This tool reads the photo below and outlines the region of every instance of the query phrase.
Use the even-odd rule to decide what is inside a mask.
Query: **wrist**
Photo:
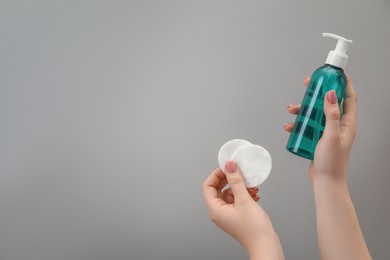
[[[346,167],[335,167],[332,169],[328,169],[324,171],[320,171],[316,168],[314,164],[311,164],[309,168],[309,176],[311,183],[313,186],[318,185],[332,185],[343,186],[347,185],[347,176],[348,168]]]
[[[313,187],[314,193],[319,195],[322,194],[325,196],[337,197],[347,195],[349,194],[347,181],[346,178],[330,178],[326,176],[321,177],[317,178],[316,179],[313,184]]]
[[[259,240],[247,247],[246,247],[250,260],[275,259],[284,259],[283,251],[280,242],[279,238],[276,232],[274,231],[273,231],[259,239]]]
[[[342,170],[340,171],[335,171],[331,173],[326,173],[316,174],[316,178],[313,182],[313,187],[316,186],[327,186],[343,188],[343,187],[347,187],[347,175],[346,171]]]

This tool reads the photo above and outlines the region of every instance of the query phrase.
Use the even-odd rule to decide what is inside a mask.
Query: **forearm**
[[[349,194],[346,182],[339,182],[328,179],[318,179],[313,184],[316,208],[317,228],[318,240],[321,259],[371,259],[369,252],[364,240],[353,204]]]
[[[274,232],[274,233],[269,235],[260,241],[258,243],[256,247],[251,249],[247,249],[250,259],[251,260],[282,260],[284,259],[284,255],[283,251],[278,235]]]

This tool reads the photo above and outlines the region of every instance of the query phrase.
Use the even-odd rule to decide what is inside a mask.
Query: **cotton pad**
[[[220,149],[218,155],[218,160],[220,168],[226,173],[225,170],[225,164],[227,160],[232,160],[233,154],[239,149],[243,147],[252,145],[252,143],[248,141],[241,139],[234,139],[225,143]]]
[[[269,175],[271,171],[272,165],[272,160],[270,155],[267,150],[262,147],[258,145],[252,145],[238,149],[233,155],[232,160],[236,162],[242,173],[246,187],[255,187],[259,185],[265,181]]]
[[[225,143],[221,148],[218,155],[218,160],[220,167],[226,174],[225,169],[225,165],[227,160],[233,160],[237,165],[240,168],[246,187],[255,187],[259,185],[264,182],[269,175],[272,167],[272,160],[270,155],[266,149],[258,145],[254,145],[248,141],[240,139],[235,139]]]

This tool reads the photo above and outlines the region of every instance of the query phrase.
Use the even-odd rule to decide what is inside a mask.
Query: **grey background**
[[[303,78],[324,63],[329,50],[333,49],[336,42],[322,37],[321,32],[332,32],[354,40],[349,52],[350,59],[347,67],[358,95],[358,135],[351,155],[349,180],[350,190],[366,240],[374,259],[386,259],[390,255],[389,198],[389,159],[390,150],[388,101],[390,97],[390,1],[344,1],[91,1],[32,1],[0,0],[0,260],[87,259],[244,259],[248,256],[238,243],[218,229],[209,221],[201,192],[201,183],[217,165],[217,151],[226,140],[243,138],[266,147],[273,157],[273,168],[270,178],[261,187],[262,205],[270,215],[281,239],[287,259],[318,259],[312,189],[307,177],[308,161],[289,154],[284,148],[288,137],[281,126],[294,118],[286,113],[287,104],[300,102],[304,92]]]

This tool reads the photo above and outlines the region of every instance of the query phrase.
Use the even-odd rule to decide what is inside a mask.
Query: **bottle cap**
[[[349,44],[352,43],[352,40],[349,40],[337,35],[329,33],[323,33],[323,36],[333,38],[338,40],[337,44],[334,50],[330,51],[326,60],[326,64],[328,64],[344,69],[346,65],[348,60],[348,56],[346,53]]]

